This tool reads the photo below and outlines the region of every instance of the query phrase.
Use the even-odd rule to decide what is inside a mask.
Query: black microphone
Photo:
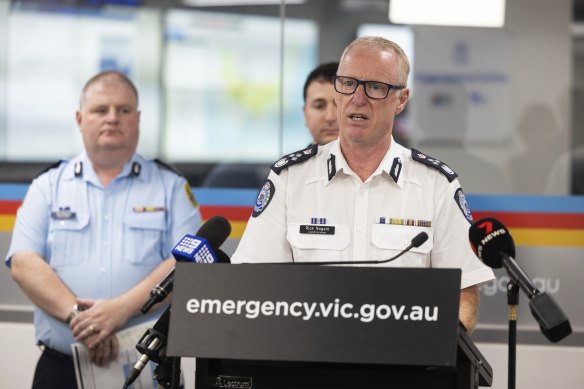
[[[170,306],[168,306],[164,313],[163,313],[155,324],[153,328],[148,329],[141,337],[136,346],[137,350],[144,355],[142,356],[131,369],[122,388],[126,389],[137,379],[150,360],[156,363],[160,363],[166,356],[166,341],[168,332],[170,316]]]
[[[531,280],[514,259],[515,253],[515,244],[507,228],[499,221],[493,218],[484,218],[474,223],[469,230],[469,238],[473,251],[485,264],[493,268],[505,267],[512,280],[517,283],[530,300],[529,306],[532,314],[539,324],[542,332],[550,341],[556,342],[569,335],[572,331],[569,320],[551,296],[538,290]]]
[[[215,216],[202,225],[197,232],[197,236],[185,235],[173,248],[172,253],[176,260],[180,262],[213,263],[230,263],[228,255],[219,249],[231,232],[231,225],[223,216]],[[153,329],[148,329],[135,347],[143,354],[133,367],[127,377],[123,388],[128,388],[137,378],[150,359],[158,363],[163,357],[159,350],[166,347],[166,337],[168,333],[170,314],[170,305],[156,323]],[[167,274],[163,280],[151,290],[150,297],[141,309],[144,314],[155,304],[164,300],[173,289],[175,266]]]
[[[425,232],[421,232],[412,238],[410,245],[396,255],[388,259],[378,260],[350,261],[334,261],[302,262],[284,262],[262,263],[263,264],[291,264],[314,265],[351,265],[374,264],[381,264],[390,262],[400,257],[412,249],[420,246],[428,240],[428,234]],[[255,264],[253,263],[246,263],[244,262],[240,264]]]
[[[176,244],[172,251],[174,258],[179,262],[212,263],[216,262],[221,263],[229,263],[229,257],[222,251],[218,249],[225,241],[231,232],[231,227],[229,222],[222,216],[215,216],[203,224],[197,232],[196,236],[186,235]],[[159,284],[154,287],[151,291],[149,300],[141,307],[141,313],[147,313],[153,305],[162,301],[172,292],[173,288],[175,267],[173,267]]]

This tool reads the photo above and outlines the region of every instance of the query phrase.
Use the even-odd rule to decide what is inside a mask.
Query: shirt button
[[[106,269],[104,268],[102,268],[100,269],[102,273],[105,273],[106,271]]]

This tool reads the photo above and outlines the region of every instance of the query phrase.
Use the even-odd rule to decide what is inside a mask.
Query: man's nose
[[[359,85],[358,85],[353,95],[353,100],[357,103],[362,103],[367,101],[367,96],[365,92],[365,87],[363,84]]]
[[[326,121],[332,123],[337,121],[337,110],[336,106],[332,103],[330,104],[329,104],[326,110],[326,114],[325,119]]]
[[[108,122],[115,122],[119,120],[119,112],[115,109],[109,109],[106,118]]]

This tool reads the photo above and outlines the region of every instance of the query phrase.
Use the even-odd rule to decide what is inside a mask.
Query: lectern
[[[396,268],[257,264],[235,265],[222,264],[204,265],[177,263],[175,285],[169,333],[168,354],[172,356],[196,357],[196,389],[219,388],[271,389],[322,388],[475,388],[492,385],[492,369],[458,323],[458,314],[461,271],[456,269]]]

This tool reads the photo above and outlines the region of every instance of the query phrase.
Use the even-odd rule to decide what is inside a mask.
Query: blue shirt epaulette
[[[67,162],[69,162],[66,160],[60,160],[57,162],[52,164],[45,168],[34,177],[35,178],[37,178],[48,171],[59,167],[62,163]]]
[[[272,165],[271,169],[278,175],[284,169],[295,164],[301,163],[316,155],[318,150],[318,144],[312,144],[306,148],[292,153],[285,156],[280,159]]]
[[[183,173],[175,167],[172,165],[162,161],[159,159],[154,159],[154,162],[158,165],[165,169],[173,172],[179,176],[184,177]]]
[[[449,182],[451,182],[458,176],[449,166],[444,163],[421,152],[413,148],[411,150],[411,155],[413,160],[424,164],[432,168],[436,169],[446,176]]]

